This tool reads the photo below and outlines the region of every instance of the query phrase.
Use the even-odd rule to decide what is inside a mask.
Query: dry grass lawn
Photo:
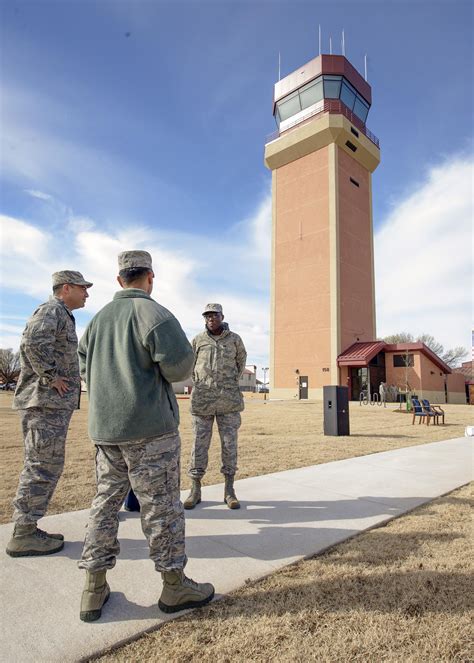
[[[468,642],[472,602],[472,556],[469,526],[470,491],[467,486],[383,527],[365,533],[318,557],[288,567],[259,582],[253,583],[196,613],[177,619],[155,632],[100,658],[101,663],[151,661],[228,663],[254,661],[390,662],[417,663],[474,661]],[[244,413],[239,445],[240,478],[461,436],[472,417],[469,406],[446,406],[447,426],[411,425],[411,416],[393,412],[394,406],[383,408],[351,404],[351,437],[324,437],[321,402],[266,402],[250,399]],[[82,410],[73,416],[68,438],[66,466],[51,505],[49,514],[89,507],[94,491],[94,451],[86,433],[87,401],[85,397]],[[3,471],[0,493],[3,523],[11,519],[11,504],[22,463],[22,445],[18,416],[11,409],[11,394],[0,393],[1,466]],[[190,485],[185,473],[191,445],[191,431],[188,400],[180,401],[183,448],[183,487]],[[218,439],[211,447],[207,484],[221,483]]]
[[[468,405],[446,405],[446,426],[411,425],[411,415],[393,412],[394,407],[362,406],[351,402],[350,421],[351,437],[324,437],[323,432],[323,415],[321,402],[295,402],[252,400],[247,401],[239,438],[239,470],[237,478],[254,476],[377,452],[462,436],[473,412]],[[83,396],[81,409],[73,414],[68,436],[65,468],[47,513],[58,513],[90,507],[95,487],[94,448],[87,436],[87,396]],[[11,518],[11,502],[15,493],[23,457],[23,447],[18,414],[11,410],[12,394],[0,392],[0,461],[3,475],[0,484],[0,522],[9,522]],[[191,485],[186,473],[192,440],[189,400],[180,400],[182,449],[182,488]],[[215,484],[224,481],[220,471],[220,444],[216,435],[211,446],[209,467],[204,483]]]
[[[474,661],[470,640],[473,611],[473,595],[471,530],[469,509],[473,506],[469,487],[464,487],[380,528],[366,532],[336,547],[327,553],[285,568],[258,582],[252,583],[222,600],[172,622],[132,643],[99,658],[100,663],[142,663],[163,661],[189,663],[296,662],[317,661],[323,663],[430,663],[449,662],[466,663]]]

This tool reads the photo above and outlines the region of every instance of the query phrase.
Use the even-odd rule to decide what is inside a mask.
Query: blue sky
[[[190,337],[202,328],[201,307],[208,301],[222,301],[230,326],[241,334],[249,349],[249,362],[267,366],[269,339],[270,176],[262,161],[265,137],[275,129],[272,113],[273,85],[277,77],[279,51],[283,77],[318,54],[318,24],[322,30],[324,53],[332,35],[333,53],[340,53],[341,30],[345,31],[346,56],[363,74],[364,54],[368,53],[368,79],[374,95],[366,126],[380,138],[382,161],[373,178],[373,195],[377,282],[377,329],[379,336],[401,330],[433,333],[445,346],[470,345],[472,181],[472,53],[473,3],[455,0],[359,2],[195,1],[5,1],[1,4],[1,201],[2,225],[0,347],[16,347],[27,316],[49,293],[51,272],[65,267],[79,269],[95,283],[86,310],[77,313],[79,331],[115,291],[116,253],[127,248],[146,248],[152,252],[156,269],[155,298],[176,313]]]

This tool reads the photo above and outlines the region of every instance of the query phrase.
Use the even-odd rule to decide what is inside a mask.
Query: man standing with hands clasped
[[[241,412],[244,408],[243,398],[239,387],[239,379],[245,368],[247,353],[240,335],[230,331],[229,326],[224,320],[222,305],[217,303],[210,303],[205,308],[203,315],[205,322],[205,331],[197,335],[192,342],[195,357],[193,371],[193,387],[191,395],[191,410],[194,435],[194,442],[188,475],[192,478],[192,489],[184,504],[184,509],[193,509],[201,500],[201,481],[206,471],[208,463],[208,452],[211,440],[213,424],[216,419],[221,441],[222,464],[221,471],[225,478],[224,501],[230,509],[239,509],[240,505],[234,490],[234,477],[237,470],[237,453],[238,431],[241,424]]]
[[[148,541],[150,557],[163,580],[163,590],[158,603],[161,610],[168,613],[201,606],[211,601],[214,595],[214,587],[208,583],[197,583],[186,577],[183,570],[186,564],[184,511],[180,498],[180,460],[179,411],[171,383],[188,378],[193,362],[193,351],[177,319],[151,297],[154,277],[151,255],[145,251],[124,251],[119,256],[119,283],[122,289],[91,321],[79,345],[80,370],[89,390],[89,435],[96,448],[97,491],[92,504],[79,568],[86,570],[86,580],[81,602],[80,619],[89,622],[99,618],[104,604],[111,595],[105,573],[114,567],[120,547],[117,537],[119,523],[118,514],[130,484],[139,501],[142,529]]]
[[[20,374],[14,397],[13,408],[19,411],[24,438],[24,464],[14,502],[14,532],[5,552],[13,557],[48,555],[60,551],[64,545],[63,534],[48,534],[37,527],[37,522],[45,513],[64,467],[66,436],[73,411],[79,407],[81,385],[77,352],[78,342],[72,310],[84,307],[88,295],[87,291],[93,284],[85,280],[79,271],[65,270],[52,274],[53,294],[46,303],[39,306],[27,322],[20,344]]]

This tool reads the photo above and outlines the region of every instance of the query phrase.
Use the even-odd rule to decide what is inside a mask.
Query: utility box
[[[350,435],[349,418],[349,410],[348,387],[342,386],[332,386],[323,386],[324,414],[324,434],[334,436],[346,436]]]

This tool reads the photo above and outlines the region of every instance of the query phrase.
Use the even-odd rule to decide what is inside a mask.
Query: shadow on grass
[[[247,619],[251,616],[283,616],[287,614],[305,613],[307,626],[311,624],[310,615],[320,616],[329,613],[387,613],[397,614],[407,618],[419,618],[426,614],[464,614],[473,607],[472,592],[472,578],[469,572],[460,572],[413,570],[383,571],[365,575],[353,573],[335,577],[326,576],[320,569],[317,577],[306,576],[289,582],[282,578],[278,587],[265,587],[260,580],[249,589],[250,596],[225,597],[223,611],[218,604],[210,606],[196,617],[205,619],[211,613],[222,619],[231,614],[243,614]],[[314,627],[319,629],[318,622],[314,622]]]

